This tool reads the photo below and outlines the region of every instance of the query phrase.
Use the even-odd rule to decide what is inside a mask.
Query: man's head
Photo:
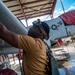
[[[30,29],[28,33],[28,35],[35,38],[48,39],[49,37],[49,31],[50,29],[47,23],[43,22],[41,22],[38,18],[38,20],[33,22],[33,27],[31,28]]]

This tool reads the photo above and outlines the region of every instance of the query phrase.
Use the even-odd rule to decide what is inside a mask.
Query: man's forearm
[[[0,38],[7,42],[8,43],[15,47],[18,47],[18,35],[17,34],[13,32],[8,30],[1,22],[0,25]]]
[[[7,33],[7,29],[1,22],[0,25],[0,38],[4,40],[4,38],[7,38],[4,36],[8,36],[6,35]]]

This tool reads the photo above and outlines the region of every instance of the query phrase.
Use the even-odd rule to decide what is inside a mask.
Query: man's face
[[[47,35],[45,31],[43,31],[43,29],[38,26],[34,26],[31,28],[30,29],[28,32],[28,35],[35,38],[40,38],[47,39],[48,41],[48,39]]]
[[[37,27],[33,27],[29,29],[31,30],[28,31],[28,35],[35,38],[38,38],[39,28]]]

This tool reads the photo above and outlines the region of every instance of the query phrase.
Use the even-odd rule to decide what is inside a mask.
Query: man
[[[48,27],[47,23],[43,22],[40,22],[39,18],[38,20],[33,22],[33,27],[29,29],[31,30],[28,31],[28,36],[24,35],[19,35],[15,33],[8,30],[7,29],[1,22],[0,25],[0,38],[12,45],[12,46],[23,49],[23,63],[24,71],[26,75],[46,75],[47,58],[46,49],[44,42],[43,41],[44,39],[48,39],[49,37],[49,25]]]

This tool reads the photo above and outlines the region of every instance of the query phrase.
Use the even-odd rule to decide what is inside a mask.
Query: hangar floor
[[[59,57],[57,57],[58,61],[57,62],[59,70],[60,75],[75,75],[75,42],[72,42],[70,43],[66,46],[60,46],[62,47],[52,49],[53,52],[55,52],[54,55],[55,53],[59,55]],[[70,55],[67,57],[66,58],[63,54],[62,56],[63,52],[65,55],[68,54]]]

